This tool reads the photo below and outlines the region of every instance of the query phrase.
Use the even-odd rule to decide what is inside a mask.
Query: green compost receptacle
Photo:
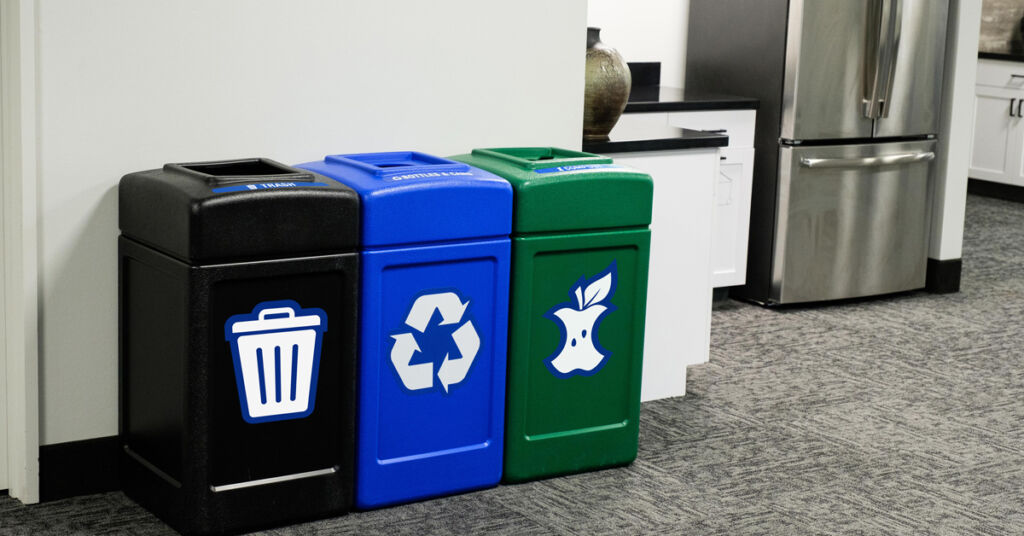
[[[636,458],[650,238],[653,185],[650,175],[613,163],[611,158],[575,151],[547,147],[476,149],[471,154],[451,157],[506,178],[514,188],[514,205],[504,480],[515,482],[631,463]]]

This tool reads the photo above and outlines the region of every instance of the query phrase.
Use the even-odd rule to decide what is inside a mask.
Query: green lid
[[[583,152],[547,147],[474,149],[471,154],[449,157],[491,172],[509,181],[514,189],[513,234],[527,233],[641,226],[650,225],[653,190],[653,182],[648,174],[614,163],[611,158]]]

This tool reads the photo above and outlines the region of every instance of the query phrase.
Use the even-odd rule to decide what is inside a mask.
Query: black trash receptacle
[[[177,164],[127,175],[120,181],[119,291],[120,382],[120,424],[123,447],[122,480],[125,493],[179,531],[198,534],[233,532],[343,513],[352,505],[360,197],[351,189],[325,177],[263,159]]]

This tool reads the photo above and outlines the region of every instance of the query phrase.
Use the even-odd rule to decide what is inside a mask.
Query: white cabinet
[[[644,401],[686,394],[686,366],[708,362],[710,337],[711,301],[710,274],[708,270],[711,254],[714,186],[719,166],[719,148],[620,153],[610,154],[616,162],[647,172],[652,176],[655,192],[652,211],[651,240],[641,397]]]
[[[745,284],[749,223],[751,186],[753,178],[753,166],[754,150],[753,146],[756,110],[741,109],[737,110],[704,110],[640,113],[629,114],[676,127],[697,130],[721,132],[729,137],[729,145],[720,150],[721,163],[715,187],[714,216],[712,221],[711,286],[718,288]]]
[[[1012,185],[1024,186],[1024,63],[993,60],[979,60],[975,98],[975,123],[969,177]]]

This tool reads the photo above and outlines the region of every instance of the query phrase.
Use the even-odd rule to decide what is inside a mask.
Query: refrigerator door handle
[[[889,17],[889,29],[885,32],[889,35],[888,68],[886,75],[885,88],[880,102],[878,108],[881,118],[888,118],[890,109],[892,94],[898,57],[903,19],[903,0],[889,0],[892,2],[891,7],[892,11]]]
[[[868,20],[866,38],[864,76],[865,80],[863,102],[863,116],[869,119],[876,119],[879,113],[878,109],[880,86],[881,65],[886,48],[887,32],[882,30],[886,27],[887,14],[890,0],[872,0],[868,9]]]
[[[876,167],[907,164],[931,161],[936,157],[933,151],[922,152],[904,153],[862,158],[810,158],[804,157],[800,159],[800,165],[804,167],[821,169],[854,168]]]

